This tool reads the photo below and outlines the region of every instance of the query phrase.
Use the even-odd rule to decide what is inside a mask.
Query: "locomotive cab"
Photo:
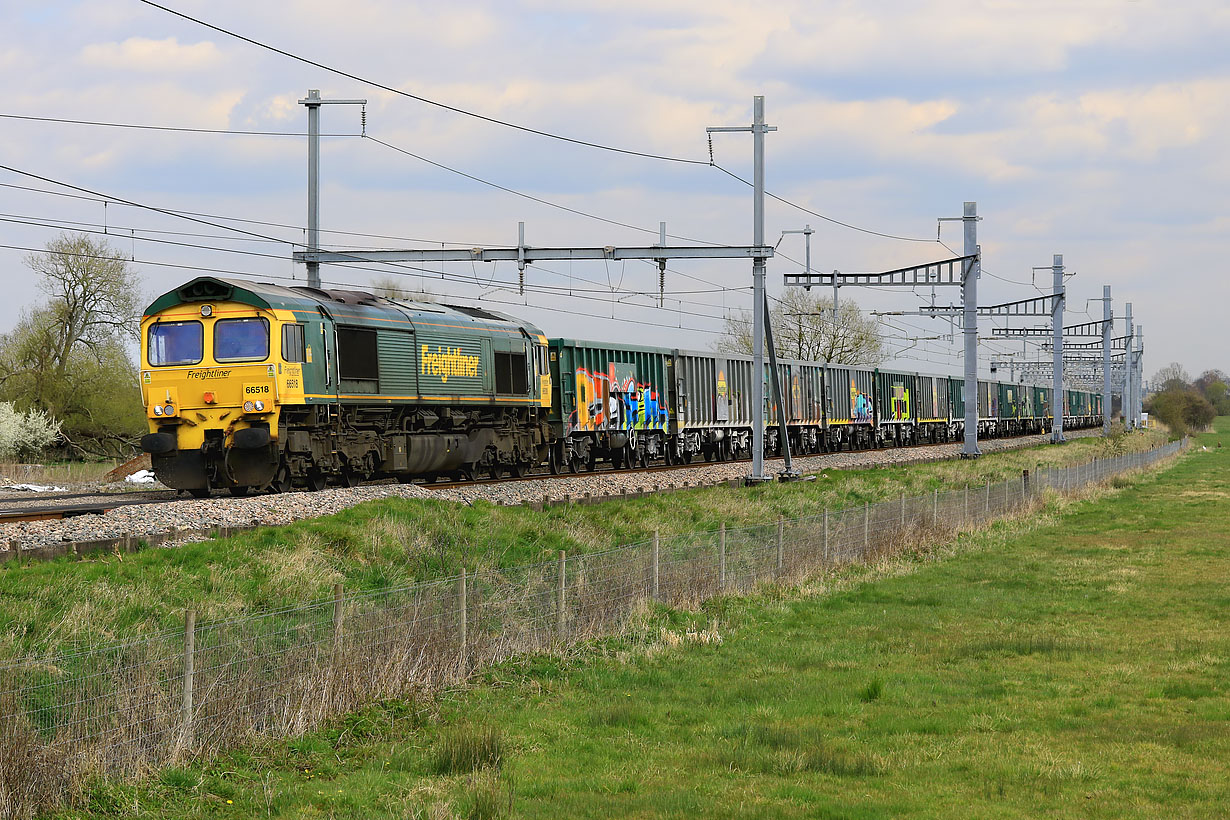
[[[236,494],[277,484],[279,480],[278,428],[281,403],[302,403],[306,350],[303,327],[290,312],[236,298],[235,290],[214,280],[199,280],[180,289],[169,305],[154,304],[143,320],[141,330],[141,389],[150,430],[140,444],[150,454],[155,475],[167,486],[205,496],[211,488],[229,488]]]

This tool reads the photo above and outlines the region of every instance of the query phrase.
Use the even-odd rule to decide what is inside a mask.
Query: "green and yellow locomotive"
[[[371,478],[518,473],[547,459],[551,392],[545,337],[533,326],[487,310],[389,299],[362,292],[292,287],[201,277],[159,297],[147,310],[141,325],[141,385],[151,432],[141,440],[160,482],[202,496],[217,487],[239,495],[253,489],[321,488],[329,483],[351,484]]]

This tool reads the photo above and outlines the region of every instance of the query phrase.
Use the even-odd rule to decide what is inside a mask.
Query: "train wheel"
[[[313,468],[308,471],[306,478],[306,485],[308,490],[314,492],[322,490],[327,486],[327,479],[323,471],[317,468]]]
[[[631,466],[631,459],[624,459],[628,448],[624,447],[611,451],[611,457],[612,468],[615,470],[623,469],[626,460],[629,466]]]
[[[560,448],[554,445],[549,448],[548,459],[548,466],[550,474],[554,475],[558,475],[562,473],[564,469],[563,458],[560,452]]]
[[[348,468],[343,470],[341,477],[341,483],[343,486],[352,488],[357,486],[360,483],[361,477],[357,472]]]
[[[234,497],[243,497],[248,495],[250,488],[247,486],[233,486],[228,488],[230,495]]]
[[[509,471],[510,475],[515,478],[523,478],[529,473],[529,464],[526,462],[515,462],[510,466]]]
[[[201,499],[210,497],[210,490],[207,486],[206,488],[195,488],[187,491],[195,498]]]

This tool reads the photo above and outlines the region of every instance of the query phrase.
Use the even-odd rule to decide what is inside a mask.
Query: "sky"
[[[322,244],[336,248],[489,247],[515,245],[520,220],[530,246],[653,245],[662,220],[676,243],[752,244],[752,189],[711,165],[707,126],[748,126],[755,94],[766,97],[766,188],[791,204],[768,200],[765,238],[781,252],[769,262],[769,294],[781,295],[783,274],[802,271],[803,236],[781,233],[811,224],[813,269],[870,272],[944,259],[961,250],[960,216],[963,201],[977,201],[983,266],[979,302],[992,305],[1050,292],[1052,254],[1063,254],[1067,274],[1067,325],[1101,318],[1103,285],[1111,285],[1116,317],[1129,301],[1144,332],[1146,376],[1176,360],[1192,374],[1230,366],[1224,335],[1229,290],[1224,273],[1230,182],[1226,129],[1230,122],[1230,7],[1223,2],[1014,2],[631,0],[421,3],[404,0],[269,2],[165,0],[164,5],[246,37],[397,90],[497,120],[585,142],[691,162],[637,156],[537,135],[412,99],[253,45],[135,0],[0,0],[6,23],[0,42],[0,71],[11,79],[0,114],[180,128],[267,132],[247,135],[115,128],[1,117],[0,228],[0,267],[9,297],[0,301],[0,331],[42,297],[24,258],[64,230],[93,230],[133,260],[149,298],[210,272],[301,285],[306,271],[289,257],[306,239],[306,91],[319,88],[324,99],[365,99],[365,138],[357,106],[322,108]],[[385,268],[407,287],[523,317],[554,336],[709,349],[722,332],[724,315],[751,306],[748,261],[671,262],[659,308],[657,267],[642,263],[546,263],[526,269],[527,293],[518,295],[516,265],[475,263]],[[914,316],[885,316],[884,332],[893,365],[926,372],[960,373],[960,340],[946,322]],[[912,311],[932,299],[929,291],[842,290],[869,312]],[[712,135],[713,162],[750,180],[753,139],[743,132]],[[367,286],[380,265],[323,267],[326,286]],[[980,370],[1023,353],[1021,341],[980,342]],[[939,288],[938,303],[959,301],[959,289]]]

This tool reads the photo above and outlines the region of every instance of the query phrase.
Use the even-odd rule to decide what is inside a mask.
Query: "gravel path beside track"
[[[176,530],[287,524],[299,520],[332,514],[368,500],[387,497],[430,498],[468,503],[482,499],[505,504],[561,500],[567,495],[574,499],[646,490],[712,484],[741,478],[748,473],[749,462],[729,462],[642,473],[605,470],[578,475],[435,489],[429,486],[388,484],[240,498],[220,497],[128,506],[105,512],[55,520],[0,524],[0,549],[30,549],[54,543],[131,536],[139,537]],[[796,466],[802,473],[943,459],[960,454],[960,443],[889,450],[829,454],[796,459]],[[982,441],[980,447],[984,453],[1044,444],[1048,436],[1031,436],[1016,439]],[[22,502],[49,504],[53,496],[24,496]],[[781,467],[781,459],[766,460],[766,472],[773,476]],[[1069,438],[1099,435],[1101,430],[1067,432]]]

